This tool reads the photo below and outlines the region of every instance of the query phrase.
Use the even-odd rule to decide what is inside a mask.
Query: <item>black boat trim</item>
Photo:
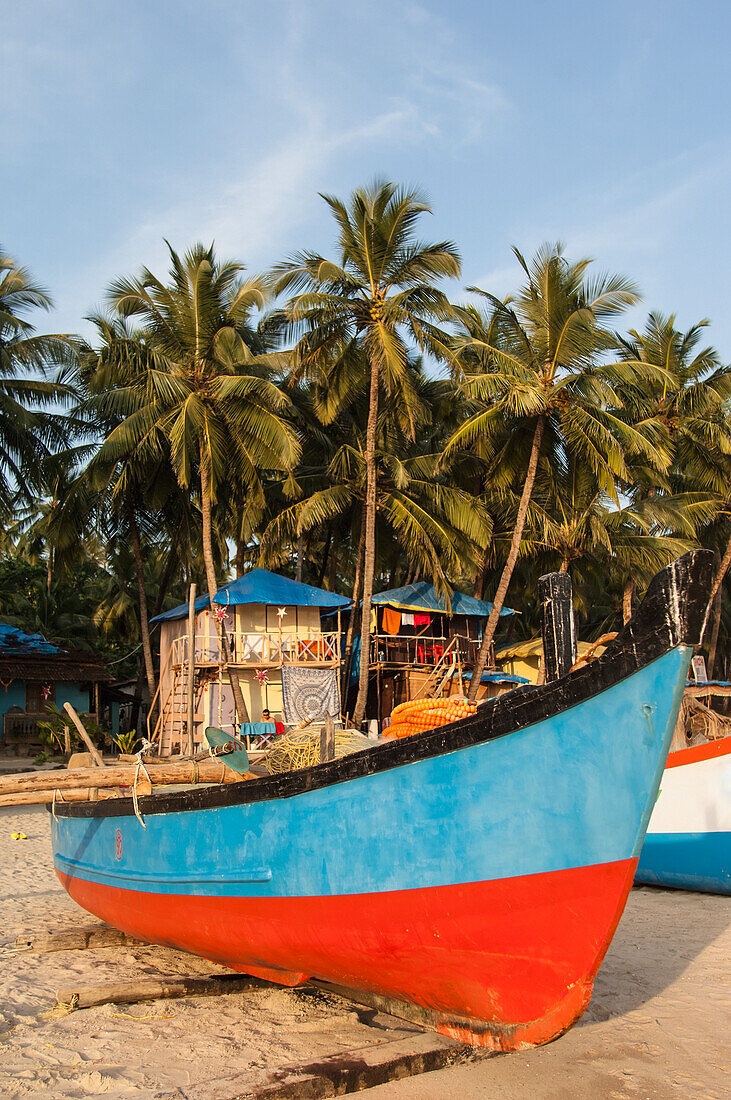
[[[705,626],[713,568],[713,553],[697,549],[676,560],[654,577],[637,612],[607,647],[602,657],[547,685],[520,687],[480,707],[475,715],[436,729],[399,740],[377,743],[366,749],[331,762],[251,781],[200,787],[172,793],[154,793],[138,798],[139,810],[143,816],[168,813],[203,810],[292,797],[327,786],[342,783],[503,737],[557,715],[604,691],[643,668],[680,644],[695,646],[701,642]],[[131,797],[94,802],[55,803],[55,816],[96,818],[132,816],[134,812]]]

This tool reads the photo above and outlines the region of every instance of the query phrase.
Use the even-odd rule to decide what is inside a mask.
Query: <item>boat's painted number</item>
[[[121,830],[117,829],[114,836],[114,851],[116,860],[121,860],[123,852],[123,840]]]

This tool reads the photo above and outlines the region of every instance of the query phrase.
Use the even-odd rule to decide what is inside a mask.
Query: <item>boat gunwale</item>
[[[250,781],[205,786],[172,793],[154,793],[138,798],[139,813],[146,815],[199,811],[288,798],[495,740],[546,721],[601,693],[649,665],[679,645],[697,645],[701,641],[707,617],[707,600],[713,568],[713,552],[695,549],[669,565],[654,577],[638,610],[600,657],[548,685],[523,685],[479,707],[476,714],[442,727],[398,740],[375,742],[373,746],[333,761]],[[132,816],[135,812],[131,796],[95,802],[54,803],[55,817],[112,818]]]

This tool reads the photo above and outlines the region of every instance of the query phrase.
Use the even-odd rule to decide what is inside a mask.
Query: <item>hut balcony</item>
[[[403,667],[420,668],[430,668],[439,665],[443,660],[446,653],[458,660],[465,666],[472,666],[477,658],[481,644],[478,638],[455,635],[409,635],[373,634],[370,638],[370,662],[372,666],[378,665],[384,669],[395,669]]]
[[[226,630],[231,656],[230,664],[243,669],[280,668],[285,665],[316,667],[339,667],[341,659],[340,650],[340,636],[338,632],[304,631],[234,631]],[[197,668],[214,668],[223,662],[218,641],[208,633],[195,635],[194,663]],[[179,636],[172,641],[168,666],[175,669],[188,665],[189,649],[187,636]]]

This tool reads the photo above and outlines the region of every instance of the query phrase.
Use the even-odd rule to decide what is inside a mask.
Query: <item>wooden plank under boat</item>
[[[731,895],[731,735],[716,741],[699,744],[670,753],[662,779],[659,794],[651,816],[636,875],[637,883]]]
[[[493,1049],[509,1050],[548,1041],[568,1028],[589,1005],[593,981],[624,908],[675,726],[693,647],[702,637],[712,564],[710,553],[695,550],[656,575],[636,615],[597,661],[543,687],[526,686],[480,707],[472,718],[286,775],[139,799],[142,826],[129,799],[55,806],[52,837],[56,873],[79,905],[134,937],[182,948],[241,971],[291,985],[312,977],[421,1007],[432,1026],[445,1034]]]

